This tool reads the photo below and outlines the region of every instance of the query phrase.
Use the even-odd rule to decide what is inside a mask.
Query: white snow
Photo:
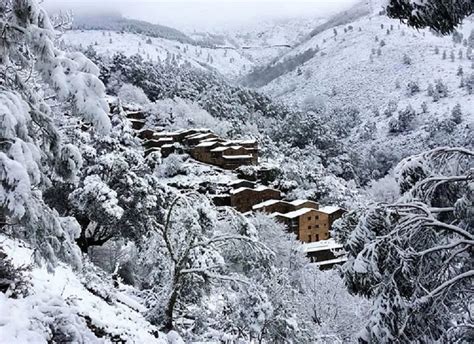
[[[256,210],[272,205],[280,202],[284,202],[285,201],[277,200],[269,200],[262,202],[253,206],[253,209]]]
[[[326,206],[319,208],[319,212],[320,211],[324,213],[331,214],[337,211],[341,210],[341,208],[336,206]]]
[[[28,297],[14,299],[7,297],[5,293],[0,293],[0,343],[47,343],[50,338],[52,326],[58,326],[77,336],[76,342],[87,343],[105,343],[110,341],[106,337],[100,339],[96,337],[86,324],[85,317],[89,317],[93,325],[106,331],[108,335],[118,337],[131,343],[154,343],[159,344],[180,343],[176,336],[167,339],[163,333],[159,333],[159,339],[151,333],[158,333],[157,329],[147,322],[142,313],[145,309],[140,303],[127,294],[127,288],[106,290],[111,295],[110,300],[106,301],[102,298],[91,293],[84,285],[82,280],[66,265],[60,264],[52,274],[44,267],[33,266],[30,274],[31,278],[31,286]],[[32,258],[33,252],[23,242],[0,236],[0,242],[3,249],[15,266],[23,266],[34,263]],[[103,288],[108,288],[104,282]]]
[[[331,238],[332,239],[317,241],[318,242],[305,243],[302,245],[302,249],[305,253],[321,251],[328,250],[341,249],[344,247],[340,244],[335,242],[335,240]]]
[[[277,213],[279,216],[289,218],[296,218],[313,211],[317,211],[315,209],[311,208],[302,208],[297,210],[283,214],[279,213]]]

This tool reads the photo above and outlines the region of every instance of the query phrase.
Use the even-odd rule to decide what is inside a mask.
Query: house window
[[[319,225],[315,225],[315,228],[319,228]]]
[[[310,234],[308,237],[308,242],[312,242],[312,237]]]
[[[318,220],[319,218],[318,214],[317,216],[316,214],[315,219]]]
[[[319,241],[319,234],[316,234],[316,241]]]
[[[308,226],[308,229],[311,230],[312,226]]]
[[[308,219],[308,221],[311,221],[311,216],[309,216]]]

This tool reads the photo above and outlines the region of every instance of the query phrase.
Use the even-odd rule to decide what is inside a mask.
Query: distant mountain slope
[[[233,43],[237,47],[243,49],[243,53],[255,62],[256,66],[270,63],[272,60],[289,51],[306,37],[315,26],[325,22],[326,18],[312,17],[295,18],[264,20],[232,29],[220,30],[218,33],[228,38],[228,41]]]
[[[353,166],[361,184],[384,176],[400,159],[427,149],[446,145],[474,147],[474,57],[467,44],[473,44],[469,37],[474,27],[473,19],[467,19],[459,30],[463,38],[439,37],[427,30],[415,30],[387,17],[369,15],[349,23],[322,31],[282,56],[267,69],[276,73],[276,77],[259,89],[274,98],[302,109],[315,111],[339,136],[348,149],[347,159]],[[455,118],[457,103],[460,111],[459,116]],[[344,173],[335,166],[334,173]]]
[[[120,32],[124,32],[147,35],[147,36],[177,41],[183,43],[196,45],[198,43],[179,30],[169,27],[138,20],[125,18],[117,14],[100,14],[96,15],[85,15],[74,17],[73,29],[82,30],[106,30]]]
[[[308,37],[309,39],[317,35],[322,32],[330,29],[334,27],[348,24],[361,18],[369,14],[370,14],[370,9],[366,2],[360,2],[349,9],[333,16],[323,23],[315,28],[310,32]]]
[[[142,56],[145,60],[156,61],[163,61],[167,60],[178,65],[187,64],[201,69],[217,71],[223,75],[232,79],[237,77],[254,66],[254,63],[237,49],[228,49],[217,47],[213,48],[209,47],[197,46],[190,44],[168,39],[112,30],[70,30],[65,33],[62,38],[65,44],[70,45],[84,49],[91,45],[99,54],[112,55],[115,53],[120,52],[127,56],[138,54]]]
[[[407,27],[397,21],[381,16],[366,16],[345,26],[340,26],[321,32],[308,41],[300,45],[280,58],[275,64],[294,59],[311,50],[319,51],[313,57],[268,83],[262,89],[273,96],[301,106],[306,106],[311,98],[316,97],[328,107],[353,105],[363,109],[385,106],[389,100],[401,101],[407,99],[407,84],[412,81],[418,83],[421,92],[412,99],[421,101],[429,84],[440,78],[446,81],[452,97],[465,97],[459,89],[460,77],[456,75],[460,66],[467,73],[472,73],[471,60],[466,59],[467,47],[460,43],[456,44],[451,37],[437,37],[427,30],[419,31]],[[467,20],[461,31],[466,39],[474,26],[473,21]],[[454,55],[454,63],[450,59],[451,51]],[[409,63],[403,61],[405,56],[409,59]],[[458,58],[461,50],[462,59]],[[447,56],[443,60],[443,52]]]

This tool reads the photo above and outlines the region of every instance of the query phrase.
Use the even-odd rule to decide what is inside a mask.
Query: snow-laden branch
[[[423,251],[418,252],[415,254],[421,256],[426,255],[435,252],[444,250],[448,250],[453,248],[457,246],[465,244],[470,246],[474,246],[474,241],[472,240],[460,240],[450,243],[451,244],[442,245],[430,248]]]
[[[462,236],[471,241],[473,241],[474,239],[474,235],[471,234],[467,231],[457,226],[444,223],[439,221],[432,218],[433,219],[427,219],[430,220],[422,225],[425,227],[433,227],[440,228],[454,232]]]
[[[439,294],[445,289],[449,287],[463,279],[468,278],[474,278],[474,270],[470,270],[468,271],[458,275],[455,277],[443,283],[439,286],[431,291],[426,295],[419,299],[419,302],[423,303],[423,302],[428,300],[434,297]]]
[[[192,249],[199,247],[205,247],[212,244],[219,242],[233,240],[244,241],[251,244],[262,247],[264,249],[270,252],[272,252],[272,250],[262,243],[256,240],[246,236],[238,235],[223,235],[221,236],[217,236],[204,241],[198,242],[191,246],[191,250]]]

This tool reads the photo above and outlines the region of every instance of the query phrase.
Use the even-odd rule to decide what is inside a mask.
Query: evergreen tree
[[[459,124],[462,122],[462,113],[461,106],[458,102],[458,104],[456,104],[452,111],[451,116],[452,114],[452,119],[454,123]]]

